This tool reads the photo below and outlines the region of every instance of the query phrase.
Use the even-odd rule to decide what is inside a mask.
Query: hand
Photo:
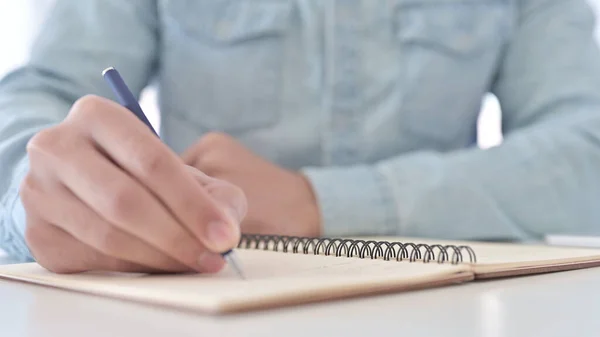
[[[240,223],[246,206],[242,191],[230,184],[210,179],[188,166],[128,110],[109,100],[88,95],[77,101],[64,121],[35,135],[27,145],[30,169],[20,188],[20,194],[27,216],[26,241],[37,262],[50,271],[65,273],[100,270],[139,272],[216,272],[225,264],[219,253],[234,247],[240,240]]]
[[[219,133],[211,133],[206,135],[182,155],[185,163],[196,168],[211,177],[227,181],[241,188],[246,196],[248,205],[248,212],[241,224],[243,233],[311,236],[319,236],[321,231],[320,218],[318,207],[311,186],[305,177],[299,173],[281,168],[261,158],[247,149],[233,138],[227,135]]]

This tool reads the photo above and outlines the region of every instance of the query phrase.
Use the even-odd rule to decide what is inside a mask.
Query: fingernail
[[[202,254],[198,257],[197,262],[202,272],[206,272],[211,273],[218,272],[224,266],[224,262],[223,258],[219,255],[214,253],[207,252]]]
[[[208,245],[211,245],[217,252],[221,252],[226,251],[237,245],[240,230],[238,226],[231,222],[215,221],[209,223],[207,229],[207,238],[209,242]]]

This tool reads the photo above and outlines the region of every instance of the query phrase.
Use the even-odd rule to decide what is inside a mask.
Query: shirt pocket
[[[400,80],[402,87],[401,129],[425,142],[431,141],[441,147],[452,146],[450,142],[461,142],[472,138],[473,132],[480,109],[483,96],[487,92],[496,70],[498,60],[509,28],[511,17],[508,4],[503,0],[399,0],[393,14],[394,32],[401,68]]]
[[[165,99],[183,102],[196,102],[195,106],[179,106],[169,113],[179,114],[204,129],[235,132],[272,126],[279,121],[281,114],[281,91],[284,62],[285,37],[290,15],[290,2],[282,0],[217,0],[211,1],[174,0],[165,2],[168,24],[178,27],[168,38],[183,42],[165,41],[165,53],[174,59],[165,62],[179,71],[173,71],[185,77],[184,81],[174,79],[166,83],[180,82],[169,86],[174,88]],[[168,77],[169,73],[164,72],[164,76]]]

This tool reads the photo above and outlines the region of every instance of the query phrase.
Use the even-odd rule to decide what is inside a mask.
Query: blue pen
[[[158,138],[158,134],[154,129],[144,113],[135,97],[129,89],[116,69],[112,67],[109,67],[102,72],[102,75],[117,97],[119,103],[125,107],[138,117]],[[239,265],[234,257],[234,250],[230,250],[221,254],[233,267],[233,268],[241,278],[245,278]]]

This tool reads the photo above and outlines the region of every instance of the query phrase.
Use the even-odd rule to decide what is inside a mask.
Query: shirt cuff
[[[13,178],[9,187],[0,205],[3,209],[0,212],[0,247],[14,260],[18,262],[29,262],[33,261],[32,255],[25,241],[26,214],[19,195],[19,190],[21,182],[27,173],[29,166],[26,156],[15,168]]]
[[[322,235],[330,237],[351,236],[372,236],[393,234],[397,225],[398,219],[392,198],[392,194],[387,185],[383,176],[374,168],[367,166],[354,166],[350,167],[310,167],[302,169],[301,173],[305,175],[312,185],[321,212]]]

